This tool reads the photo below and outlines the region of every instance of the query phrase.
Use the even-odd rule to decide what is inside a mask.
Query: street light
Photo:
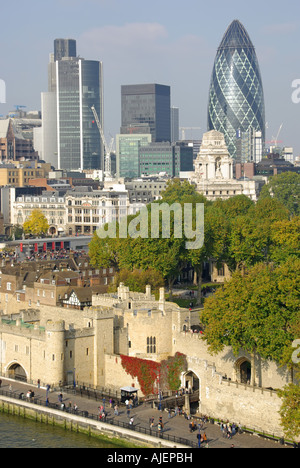
[[[201,448],[201,426],[199,423],[198,427],[199,431],[197,438],[198,436],[198,448]]]

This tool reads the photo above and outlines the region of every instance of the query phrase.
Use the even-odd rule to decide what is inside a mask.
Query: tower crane
[[[113,138],[109,147],[108,147],[102,127],[97,113],[95,108],[94,105],[91,108],[92,111],[99,130],[99,131],[102,141],[104,148],[104,170],[107,174],[111,175],[111,153],[114,141],[114,139]]]
[[[282,123],[279,128],[279,130],[276,137],[274,141],[275,142],[275,146],[277,146],[279,141],[278,138],[279,140],[279,136],[283,126],[283,123]],[[274,135],[273,138],[274,140]]]

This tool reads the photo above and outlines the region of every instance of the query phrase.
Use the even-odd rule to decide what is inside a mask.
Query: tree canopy
[[[286,354],[289,350],[291,357],[292,343],[298,336],[296,335],[299,324],[300,296],[300,259],[292,258],[274,268],[274,265],[259,264],[249,269],[245,276],[238,270],[233,276],[231,280],[225,284],[223,288],[218,290],[215,295],[205,301],[204,309],[201,315],[201,320],[205,327],[204,337],[212,354],[222,351],[225,346],[231,346],[235,354],[239,353],[242,348],[250,353],[259,353],[264,359],[272,359],[278,362],[286,363]]]
[[[261,194],[261,198],[273,197],[282,203],[289,211],[293,215],[300,216],[300,174],[295,173],[291,172],[286,172],[270,177],[269,183],[263,187]]]
[[[43,235],[47,233],[49,229],[49,225],[47,220],[46,218],[40,210],[36,209],[31,212],[31,213],[29,217],[25,222],[23,225],[23,229],[25,234],[33,235],[38,237]]]

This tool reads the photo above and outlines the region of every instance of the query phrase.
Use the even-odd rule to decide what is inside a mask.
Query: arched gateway
[[[27,382],[27,376],[26,372],[22,366],[18,363],[14,363],[10,365],[9,365],[7,369],[8,378],[24,382]]]

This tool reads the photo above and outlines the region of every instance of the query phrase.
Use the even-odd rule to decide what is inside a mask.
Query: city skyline
[[[204,6],[193,0],[188,1],[184,7],[177,1],[162,3],[154,0],[151,5],[142,5],[135,0],[124,3],[119,0],[53,1],[49,7],[34,0],[25,5],[17,1],[17,12],[14,22],[15,33],[4,23],[0,35],[0,78],[6,82],[6,104],[0,104],[0,114],[5,115],[17,105],[24,105],[29,110],[41,108],[41,92],[47,91],[47,63],[56,37],[72,38],[77,41],[77,53],[89,60],[103,61],[104,75],[104,127],[106,135],[117,135],[121,122],[121,86],[129,84],[160,83],[171,87],[171,105],[180,108],[180,127],[202,127],[199,131],[189,132],[188,137],[199,138],[207,131],[207,108],[210,78],[216,51],[226,29],[234,19],[238,19],[246,28],[254,44],[260,65],[265,96],[267,131],[266,141],[276,138],[281,124],[283,125],[278,139],[283,146],[293,146],[296,156],[300,154],[300,143],[298,139],[298,123],[300,106],[292,102],[292,82],[300,78],[297,62],[298,52],[297,47],[300,24],[295,18],[299,17],[300,7],[288,0],[285,4],[274,2],[271,8],[254,0],[250,9],[236,1]],[[9,14],[8,5],[3,5],[3,17]]]

